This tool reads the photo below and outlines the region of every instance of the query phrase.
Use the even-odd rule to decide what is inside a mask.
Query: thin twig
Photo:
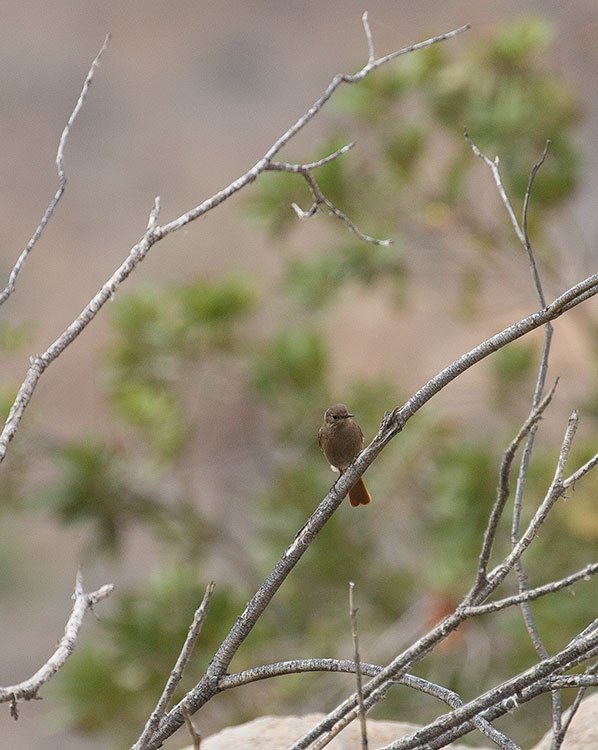
[[[154,205],[150,212],[147,226],[145,231],[153,229],[157,225],[157,221],[160,209],[160,196],[156,196],[155,200]]]
[[[566,479],[562,480],[563,489],[567,489],[571,487],[598,464],[598,452],[582,466]]]
[[[185,722],[186,727],[191,737],[193,750],[200,750],[201,738],[199,731],[195,727],[192,720],[191,716],[187,707],[183,703],[182,711]]]
[[[175,690],[181,679],[185,668],[191,656],[195,644],[199,636],[204,623],[215,586],[214,582],[210,582],[206,588],[202,601],[195,613],[192,623],[189,628],[184,644],[158,702],[147,722],[141,735],[131,750],[145,750],[151,738],[164,715]],[[188,711],[187,705],[183,708]]]
[[[368,12],[366,10],[362,16],[362,20],[367,41],[369,54],[368,57],[368,64],[372,64],[375,60],[375,55],[373,38],[369,24],[368,16]]]
[[[391,743],[379,750],[412,750],[425,743],[429,743],[431,748],[442,746],[432,744],[433,740],[445,736],[448,730],[454,729],[453,740],[469,731],[463,724],[479,714],[490,720],[504,714],[510,709],[530,699],[541,692],[546,692],[554,688],[554,683],[543,678],[558,676],[559,672],[570,668],[570,664],[583,654],[587,658],[590,651],[598,646],[598,633],[595,632],[586,638],[573,643],[554,656],[542,661],[529,669],[491,689],[448,714],[442,716],[414,734]],[[293,750],[307,746],[295,744]]]
[[[499,522],[509,495],[509,474],[517,450],[522,441],[533,427],[541,418],[543,413],[552,399],[558,383],[558,378],[553,387],[540,404],[533,408],[516,436],[503,454],[499,474],[499,484],[497,490],[497,497],[491,512],[487,526],[484,533],[483,543],[478,562],[478,570],[475,584],[469,597],[473,601],[477,592],[484,587],[487,582],[487,569]]]
[[[564,492],[562,477],[564,467],[570,451],[573,438],[576,432],[578,420],[577,412],[573,412],[566,428],[558,458],[554,477],[544,499],[530,521],[524,533],[501,564],[497,565],[488,576],[489,585],[496,589],[497,584],[503,581],[506,576],[529,546],[557,500],[563,496]]]
[[[71,128],[78,114],[82,107],[101,57],[107,46],[110,38],[108,33],[97,55],[91,65],[76,104],[64,128],[59,141],[56,157],[56,162],[58,177],[58,187],[43,216],[36,230],[17,260],[9,276],[7,285],[0,295],[0,305],[2,305],[15,290],[17,278],[28,256],[39,239],[50,219],[65,189],[67,181],[64,169],[64,151]]]
[[[282,171],[301,175],[307,183],[313,199],[312,205],[306,212],[293,202],[291,206],[300,219],[305,219],[314,216],[319,206],[324,206],[330,214],[335,216],[340,220],[357,236],[362,240],[371,244],[385,246],[392,244],[392,239],[381,240],[370,236],[361,232],[354,223],[325,196],[310,170],[318,167],[346,153],[354,144],[351,143],[319,161],[308,164],[296,164],[284,162],[270,162],[265,169],[275,171]]]
[[[110,583],[93,592],[87,593],[83,590],[81,571],[77,572],[75,590],[73,595],[74,603],[71,614],[66,624],[64,634],[60,640],[55,651],[48,661],[30,678],[17,684],[5,687],[0,687],[0,702],[10,702],[12,706],[12,713],[16,716],[16,704],[18,700],[28,700],[35,699],[40,689],[64,664],[73,651],[79,634],[85,612],[96,604],[110,595],[115,587]]]
[[[536,289],[538,294],[541,306],[545,306],[545,300],[540,279],[531,245],[528,229],[528,211],[532,187],[537,173],[544,163],[546,159],[550,145],[550,140],[547,140],[542,154],[538,162],[536,162],[532,168],[528,182],[524,198],[522,216],[522,226],[524,238],[524,245],[528,255]]]
[[[502,182],[499,169],[499,158],[497,155],[494,160],[489,159],[485,154],[481,152],[470,137],[466,129],[463,134],[474,154],[484,161],[491,170],[500,196],[506,209],[514,229],[522,245],[526,247],[525,236],[518,222]]]
[[[354,606],[354,582],[349,582],[349,609],[354,660],[355,664],[356,688],[358,699],[361,739],[361,744],[362,750],[368,750],[368,744],[366,714],[363,697],[362,688],[362,678],[360,666],[360,661],[357,624],[357,611]]]
[[[539,598],[566,588],[579,581],[584,580],[588,580],[592,576],[598,574],[598,563],[592,563],[579,570],[559,580],[548,583],[498,600],[483,604],[477,605],[464,605],[464,613],[468,616],[477,616],[494,612],[519,604],[524,601],[533,601]]]
[[[527,220],[531,191],[536,175],[546,158],[550,141],[546,142],[543,153],[539,161],[532,167],[524,199],[522,215],[522,227],[517,221],[515,214],[503,185],[499,169],[498,156],[491,162],[473,143],[466,131],[465,136],[474,151],[491,169],[494,179],[515,231],[527,254],[533,281],[540,307],[545,307],[546,302],[528,231]],[[520,522],[524,493],[537,427],[537,422],[529,430],[520,465],[513,507],[511,541],[513,548],[519,540]],[[545,337],[532,404],[534,408],[540,401],[544,387],[548,366],[548,361],[552,336],[552,326],[549,322],[545,327]],[[548,652],[543,643],[531,611],[529,600],[525,599],[521,603],[521,611],[526,628],[538,655],[543,659],[548,657]],[[554,733],[555,738],[559,733],[562,713],[562,705],[560,693],[556,690],[552,695],[552,713]],[[529,588],[528,576],[519,558],[514,564],[520,593],[525,593]]]
[[[284,162],[270,162],[269,169],[274,170],[280,169],[282,171],[295,172],[299,173],[302,169],[313,170],[325,165],[342,156],[356,146],[356,141],[352,141],[331,154],[316,161],[304,164],[296,164]]]

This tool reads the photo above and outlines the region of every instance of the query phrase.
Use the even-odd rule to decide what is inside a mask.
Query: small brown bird
[[[326,410],[323,423],[318,433],[319,444],[322,451],[332,467],[338,469],[342,474],[361,451],[363,446],[363,433],[344,404],[338,404],[330,407]],[[361,476],[349,493],[349,499],[352,507],[371,503],[371,496]]]

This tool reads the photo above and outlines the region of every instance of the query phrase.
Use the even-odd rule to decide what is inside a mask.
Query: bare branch
[[[450,713],[442,716],[414,734],[391,743],[380,750],[411,750],[427,743],[431,749],[445,745],[432,742],[437,739],[446,744],[447,734],[451,729],[450,739],[455,739],[470,731],[462,724],[481,714],[490,721],[504,714],[509,710],[541,693],[554,689],[556,682],[544,678],[558,677],[559,672],[567,670],[578,657],[585,658],[598,646],[598,634],[595,630],[591,635],[575,641],[557,654],[495,687]],[[308,746],[296,744],[292,750],[297,750]],[[574,681],[575,686],[583,683]]]
[[[407,47],[368,63],[356,75],[337,74],[319,98],[267,151],[248,171],[203,202],[162,226],[157,225],[151,214],[147,230],[137,244],[132,247],[124,261],[79,315],[42,355],[31,357],[31,364],[10,411],[0,438],[0,464],[4,459],[10,442],[16,433],[22,416],[30,401],[38,381],[45,370],[75,339],[87,326],[107,301],[112,298],[119,286],[145,257],[153,245],[167,235],[175,232],[214,208],[251,183],[269,167],[274,156],[304,127],[315,117],[341,84],[357,82],[382,65],[401,55],[416,51],[451,38],[468,29],[468,25],[447,33]],[[347,217],[322,196],[324,205],[365,241],[377,242],[372,238],[361,234]]]
[[[570,417],[561,446],[554,477],[544,499],[529,523],[525,532],[502,563],[495,567],[488,577],[489,584],[494,589],[506,576],[521,557],[523,553],[529,546],[539,529],[546,519],[550,511],[556,502],[564,493],[562,478],[564,467],[570,451],[572,441],[577,428],[577,414],[575,411]]]
[[[523,211],[523,228],[520,226],[505,190],[500,173],[498,156],[491,160],[481,152],[471,139],[466,130],[464,135],[475,155],[483,160],[491,170],[502,201],[506,209],[516,234],[527,254],[535,286],[541,307],[545,306],[545,300],[536,264],[527,230],[527,216],[531,191],[536,174],[545,161],[550,143],[547,141],[541,158],[532,168],[525,195]]]
[[[283,162],[270,162],[265,169],[275,171],[283,171],[300,175],[305,179],[312,196],[313,204],[306,212],[293,202],[291,206],[299,218],[304,219],[312,217],[316,212],[319,206],[325,206],[330,213],[345,223],[350,230],[365,242],[376,245],[388,246],[393,243],[391,239],[379,240],[361,232],[352,221],[331,202],[322,192],[317,182],[313,177],[310,170],[319,167],[340,156],[353,147],[354,143],[350,143],[332,154],[316,162],[308,164],[294,164]]]
[[[422,42],[409,46],[366,64],[359,72],[353,75],[343,74],[337,74],[332,80],[324,92],[300,118],[282,135],[273,144],[256,164],[242,176],[207,200],[162,227],[165,234],[171,233],[197,218],[221,203],[246,185],[254,181],[260,173],[267,169],[272,160],[289,141],[315,117],[342,83],[355,83],[363,79],[374,70],[399,56],[423,49],[432,45],[449,39],[469,29],[469,24],[444,34],[430,38]]]
[[[582,466],[578,469],[570,476],[562,481],[562,485],[565,490],[572,486],[587,473],[595,467],[598,463],[598,452]]]
[[[524,199],[522,215],[522,226],[524,237],[524,245],[528,255],[536,288],[541,306],[545,305],[544,296],[535,260],[532,249],[529,235],[527,218],[532,187],[537,173],[544,163],[546,159],[550,145],[550,140],[547,139],[544,150],[539,161],[534,164],[531,171]]]
[[[353,75],[344,76],[343,80],[350,82],[361,80],[372,71],[383,65],[384,65],[400,56],[414,52],[428,47],[440,42],[446,41],[470,29],[471,25],[468,23],[454,30],[409,46],[368,62],[359,72]]]
[[[355,673],[356,669],[354,661],[325,658],[314,658],[293,660],[266,665],[235,674],[225,675],[219,682],[218,686],[221,691],[247,684],[259,680],[277,677],[283,675],[311,672],[336,672]],[[442,686],[410,674],[404,674],[396,683],[429,695],[445,703],[454,709],[463,706],[464,702],[457,693]],[[477,716],[472,722],[471,729],[476,728],[489,738],[503,750],[522,750],[514,742],[493,727],[489,722]],[[381,666],[361,662],[359,666],[361,673],[372,677],[383,671]]]
[[[309,659],[297,659],[274,663],[252,668],[239,673],[227,674],[218,681],[218,689],[221,691],[249,684],[253,682],[285,675],[312,672],[330,672],[355,673],[355,662],[350,660],[342,660],[327,658],[311,658]],[[371,676],[378,674],[382,667],[376,665],[360,662],[361,673]]]
[[[64,664],[74,649],[85,612],[96,604],[110,595],[114,588],[113,584],[106,584],[96,591],[87,593],[83,590],[81,572],[79,571],[76,577],[75,591],[73,595],[74,603],[71,614],[66,624],[64,634],[60,640],[55,651],[48,661],[30,678],[20,683],[6,687],[0,687],[0,702],[10,702],[12,706],[11,713],[16,717],[16,705],[18,700],[28,700],[35,699],[40,689]]]
[[[508,597],[481,605],[465,606],[464,613],[468,616],[476,616],[495,612],[511,606],[517,605],[524,601],[532,601],[544,596],[558,591],[568,587],[581,580],[589,580],[590,577],[598,573],[598,563],[590,563],[582,569],[572,574],[557,581],[551,582],[535,588],[524,591]]]
[[[214,582],[210,582],[206,588],[202,601],[195,614],[179,656],[157,704],[146,724],[141,735],[133,747],[133,750],[144,750],[163,717],[176,688],[182,678],[184,670],[191,656],[193,649],[204,623],[215,586]],[[187,707],[183,706],[183,714],[189,716]],[[189,725],[190,719],[185,718],[185,722]]]
[[[60,138],[56,158],[59,185],[42,218],[40,223],[25,248],[21,253],[9,276],[8,283],[4,290],[0,293],[0,305],[2,305],[15,290],[16,280],[28,256],[37,242],[50,219],[56,206],[65,190],[67,180],[64,171],[64,149],[73,124],[82,107],[93,78],[96,69],[110,39],[109,33],[103,43],[89,70],[79,97],[63,131]]]
[[[332,80],[322,95],[314,103],[305,114],[300,117],[289,130],[278,139],[266,153],[265,158],[269,161],[318,113],[342,83],[354,83],[360,81],[376,69],[400,56],[411,53],[450,39],[461,33],[470,29],[470,23],[446,33],[409,46],[367,63],[362,69],[355,74],[337,74]]]
[[[30,357],[30,366],[20,387],[15,400],[10,410],[0,437],[0,462],[4,460],[9,444],[17,431],[24,412],[30,402],[40,377],[49,365],[69,346],[94,318],[106,302],[111,299],[120,285],[147,254],[152,245],[163,237],[163,232],[159,226],[153,226],[146,231],[139,242],[132,248],[124,261],[66,330],[54,341],[42,355]]]
[[[153,229],[157,225],[157,221],[160,209],[160,196],[156,196],[154,206],[150,212],[147,227],[146,229],[149,230]]]
[[[497,490],[497,498],[490,515],[487,527],[484,533],[483,543],[479,559],[477,577],[471,595],[474,599],[476,593],[488,583],[486,577],[488,564],[499,522],[509,495],[509,473],[517,450],[522,441],[539,420],[552,399],[558,383],[558,379],[549,393],[539,405],[533,408],[524,424],[503,455],[499,475],[499,484]]]
[[[465,604],[472,599],[470,594],[464,598],[464,605],[460,606],[451,614],[442,619],[440,623],[397,656],[375,677],[363,687],[366,710],[370,708],[385,696],[392,682],[402,677],[405,673],[451,633],[469,616]],[[497,565],[487,576],[487,586],[476,594],[479,602],[484,599],[500,585],[532,541],[557,500],[563,494],[562,477],[565,463],[577,425],[577,416],[574,412],[570,419],[563,440],[556,467],[554,478],[543,501],[534,515],[521,539],[501,564]],[[302,750],[310,745],[325,732],[337,731],[346,726],[358,716],[357,696],[353,694],[328,715],[317,727],[292,746],[292,750]],[[336,488],[351,469],[351,466],[337,483]],[[326,742],[316,744],[314,749],[325,746]]]
[[[541,158],[532,168],[525,195],[522,216],[523,229],[519,225],[503,185],[499,170],[498,156],[492,161],[479,151],[465,131],[465,136],[476,155],[484,160],[491,170],[501,198],[506,208],[513,227],[527,254],[532,276],[540,307],[545,307],[546,303],[527,227],[527,218],[532,186],[536,175],[546,158],[549,146],[548,140]],[[528,431],[526,443],[521,459],[513,507],[511,541],[513,548],[518,543],[522,505],[528,470],[538,423],[533,423]],[[532,404],[535,408],[541,398],[546,378],[552,335],[552,326],[548,322],[545,327],[545,339]],[[527,631],[540,658],[547,658],[548,654],[534,621],[528,599],[521,601],[521,611]],[[553,724],[555,737],[559,734],[562,711],[560,692],[556,691],[552,694],[553,716]],[[517,559],[514,566],[517,575],[520,594],[526,592],[529,588],[528,578],[521,559]]]

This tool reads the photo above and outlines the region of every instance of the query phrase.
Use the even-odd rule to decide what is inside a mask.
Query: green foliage
[[[302,405],[306,403],[325,403],[322,397],[327,391],[327,377],[326,372],[329,366],[323,337],[315,328],[306,327],[285,330],[276,334],[260,348],[256,348],[253,360],[253,382],[257,393],[269,403],[274,412],[280,415],[281,423],[281,439],[285,440],[307,438],[314,425],[310,416]]]
[[[316,259],[292,258],[288,264],[287,285],[290,291],[302,306],[318,309],[334,303],[340,290],[345,288],[346,284],[357,280],[362,285],[370,285],[377,281],[390,278],[397,279],[399,284],[403,278],[403,264],[394,246],[373,246],[360,240],[354,240],[344,244],[333,254],[328,254]],[[394,287],[399,299],[399,287]]]
[[[303,330],[286,331],[275,336],[256,368],[255,384],[262,395],[270,398],[279,397],[284,391],[305,392],[322,384],[326,358],[322,336],[314,330]]]
[[[540,355],[536,344],[524,342],[515,342],[499,350],[489,361],[489,365],[494,393],[494,399],[497,404],[507,404],[513,400],[512,395],[518,391],[527,393],[531,390],[522,386],[531,385],[536,375],[536,370]]]
[[[217,282],[195,281],[175,285],[166,291],[148,287],[127,298],[114,301],[112,318],[117,337],[108,354],[111,366],[109,385],[113,405],[122,418],[138,429],[155,455],[164,460],[171,460],[180,454],[190,427],[181,397],[179,368],[183,362],[188,367],[206,353],[231,352],[238,346],[238,326],[247,319],[256,302],[256,290],[250,279],[232,276]]]
[[[488,509],[494,500],[497,477],[496,457],[488,445],[466,442],[459,440],[444,444],[435,457],[434,475],[430,482],[431,517],[428,522],[435,542],[433,554],[434,562],[427,568],[433,587],[463,594],[461,587],[463,581],[469,582],[471,575],[471,564],[479,550],[481,540],[488,516]]]
[[[175,457],[183,447],[188,430],[188,423],[175,395],[168,392],[167,387],[163,385],[154,385],[143,381],[131,382],[120,381],[113,391],[113,405],[121,417],[139,429],[140,433],[145,435],[148,442],[156,455],[166,459]]]
[[[117,549],[129,524],[135,522],[156,511],[155,503],[133,487],[128,476],[127,466],[121,454],[116,448],[89,439],[80,442],[64,444],[55,453],[59,477],[54,484],[43,491],[44,505],[49,505],[64,523],[88,521],[93,525],[93,538],[98,547],[110,550]]]
[[[8,415],[10,410],[15,400],[17,393],[17,389],[9,387],[0,387],[0,413],[4,420]]]
[[[29,335],[24,324],[12,324],[4,321],[0,325],[0,351],[11,354],[22,350],[25,344],[29,343]]]
[[[547,52],[549,46],[553,39],[554,35],[552,26],[548,20],[540,16],[531,15],[523,17],[514,23],[506,24],[498,30],[486,52],[487,58],[496,64],[499,70],[517,70],[525,72],[530,66],[534,67],[538,56]]]

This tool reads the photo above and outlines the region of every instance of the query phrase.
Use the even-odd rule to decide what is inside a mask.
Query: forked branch
[[[64,634],[60,640],[56,649],[48,661],[29,678],[17,684],[5,687],[0,687],[0,702],[11,702],[11,714],[18,719],[17,706],[18,701],[35,699],[40,689],[64,664],[74,649],[85,612],[96,604],[110,595],[114,588],[112,584],[107,584],[95,591],[87,593],[83,590],[82,577],[79,570],[76,579],[75,590],[73,595],[74,603],[71,614],[66,624]]]

